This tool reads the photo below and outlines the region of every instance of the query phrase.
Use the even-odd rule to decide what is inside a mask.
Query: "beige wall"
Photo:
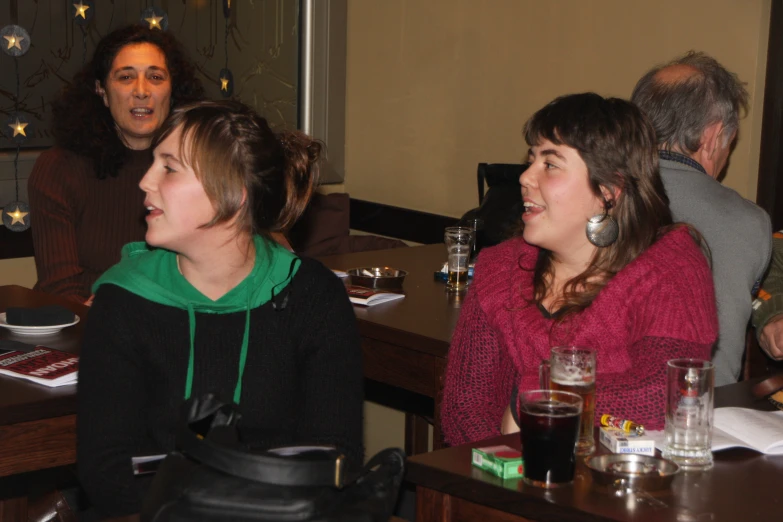
[[[5,259],[0,260],[0,286],[5,285],[18,285],[29,288],[33,287],[37,280],[37,276],[34,259],[33,257]]]
[[[752,97],[750,114],[742,123],[739,139],[724,184],[755,200],[770,0],[660,0],[656,2],[553,0],[495,0],[480,2],[473,0],[349,0],[346,111],[346,189],[356,198],[454,216],[476,205],[475,171],[477,162],[519,162],[527,152],[520,130],[525,120],[547,102],[561,94],[591,90],[604,95],[628,97],[636,81],[648,68],[693,48],[709,53],[746,81]]]

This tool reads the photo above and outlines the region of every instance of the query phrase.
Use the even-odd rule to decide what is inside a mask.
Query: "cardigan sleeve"
[[[595,421],[597,425],[601,414],[607,413],[619,418],[630,419],[645,426],[648,430],[659,430],[664,428],[666,401],[667,360],[682,358],[692,358],[709,360],[711,345],[671,338],[659,337],[645,337],[632,345],[629,350],[631,366],[627,372],[611,374],[599,374],[596,384],[596,400]]]
[[[92,505],[101,517],[117,517],[140,512],[143,484],[132,474],[131,457],[148,454],[144,449],[147,444],[145,409],[146,402],[145,383],[149,376],[145,373],[140,356],[134,346],[134,335],[128,320],[122,318],[135,316],[127,304],[126,292],[112,285],[104,285],[98,291],[87,322],[80,356],[77,427],[77,465],[79,479]]]
[[[451,343],[446,371],[441,421],[446,442],[451,445],[458,445],[500,435],[501,420],[517,377],[517,372],[506,351],[502,347],[489,323],[480,303],[477,292],[472,289],[466,297]]]
[[[69,184],[74,166],[61,151],[51,150],[40,155],[34,166],[29,179],[28,190],[31,209],[33,213],[32,232],[38,281],[35,288],[44,292],[63,296],[79,302],[84,302],[91,294],[90,290],[79,277],[84,271],[78,256],[74,207],[75,199]]]

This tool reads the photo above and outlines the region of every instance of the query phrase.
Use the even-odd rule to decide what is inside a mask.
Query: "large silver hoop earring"
[[[603,213],[590,217],[586,225],[586,234],[589,242],[597,247],[603,248],[612,244],[617,240],[619,233],[619,227],[616,221],[607,211],[612,207],[611,202],[606,202]]]

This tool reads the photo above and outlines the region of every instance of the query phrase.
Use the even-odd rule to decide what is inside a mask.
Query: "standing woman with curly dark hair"
[[[53,130],[56,146],[40,155],[29,179],[29,194],[34,223],[32,227],[38,280],[35,288],[83,302],[89,299],[91,286],[103,272],[119,260],[121,247],[128,242],[141,240],[145,233],[143,195],[138,189],[138,183],[152,162],[151,145],[152,137],[174,107],[203,98],[203,88],[182,46],[170,33],[133,24],[113,31],[99,42],[92,58],[63,90],[53,104]]]

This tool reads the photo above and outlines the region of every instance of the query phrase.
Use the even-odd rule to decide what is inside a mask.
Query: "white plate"
[[[11,325],[6,322],[6,313],[0,313],[0,327],[3,327],[18,335],[27,336],[38,336],[56,334],[64,328],[77,324],[80,319],[78,315],[75,315],[75,321],[68,323],[59,325],[37,326],[29,326]]]

